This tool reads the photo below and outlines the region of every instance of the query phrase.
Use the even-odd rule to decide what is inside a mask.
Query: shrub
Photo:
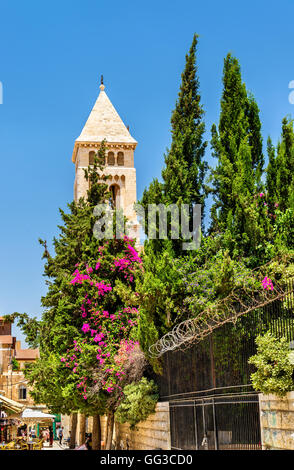
[[[253,356],[249,359],[249,363],[255,365],[257,369],[257,371],[251,374],[251,378],[253,386],[256,390],[260,391],[265,394],[274,394],[281,397],[293,389],[293,377],[294,365],[290,363],[289,352],[289,343],[286,338],[278,339],[268,331],[264,336],[259,336],[256,338],[257,350],[257,354]]]
[[[147,419],[149,415],[155,412],[156,404],[158,400],[157,387],[153,380],[149,380],[144,377],[137,383],[133,383],[124,387],[123,394],[124,392],[124,397],[115,414],[116,420],[120,423],[129,423],[131,428],[134,429],[139,422]]]

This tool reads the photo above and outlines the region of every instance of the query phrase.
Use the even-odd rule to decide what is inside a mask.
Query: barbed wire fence
[[[208,307],[195,317],[181,322],[161,338],[157,342],[150,346],[149,351],[151,357],[158,358],[167,352],[178,349],[185,350],[193,344],[200,342],[206,337],[211,334],[214,330],[227,323],[236,323],[238,318],[251,312],[279,300],[284,301],[293,297],[294,289],[294,280],[282,284],[276,283],[272,287],[272,289],[254,288],[246,286],[239,287],[235,289],[225,298]]]

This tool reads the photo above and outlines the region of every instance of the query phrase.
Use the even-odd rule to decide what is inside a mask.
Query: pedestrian
[[[59,444],[62,445],[63,429],[63,427],[60,427],[58,431]]]
[[[92,444],[90,435],[87,435],[86,438],[85,443],[87,450],[92,450]]]
[[[53,445],[53,430],[51,426],[49,428],[49,437],[50,447],[54,446]]]

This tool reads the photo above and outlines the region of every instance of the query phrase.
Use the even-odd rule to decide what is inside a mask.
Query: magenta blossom
[[[88,323],[84,323],[82,327],[82,331],[85,333],[88,333],[86,332],[90,331],[90,325]]]
[[[273,290],[274,288],[272,280],[266,276],[263,280],[262,283],[263,288],[266,290]]]

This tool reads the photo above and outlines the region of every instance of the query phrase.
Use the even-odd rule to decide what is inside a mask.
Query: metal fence
[[[234,394],[229,394],[207,398],[202,397],[196,400],[176,401],[170,403],[170,419],[172,442],[172,449],[197,450],[255,450],[261,448],[261,444],[259,418],[259,404],[257,395],[248,393],[240,395]]]
[[[161,400],[170,402],[171,441],[172,449],[261,449],[258,395],[251,386],[250,376],[255,367],[248,364],[248,359],[256,353],[255,339],[258,334],[262,334],[269,330],[279,337],[284,336],[291,342],[294,338],[294,297],[292,292],[283,300],[274,302],[241,318],[234,324],[227,324],[214,331],[208,338],[184,351],[167,352],[163,357],[163,375],[158,377]]]

